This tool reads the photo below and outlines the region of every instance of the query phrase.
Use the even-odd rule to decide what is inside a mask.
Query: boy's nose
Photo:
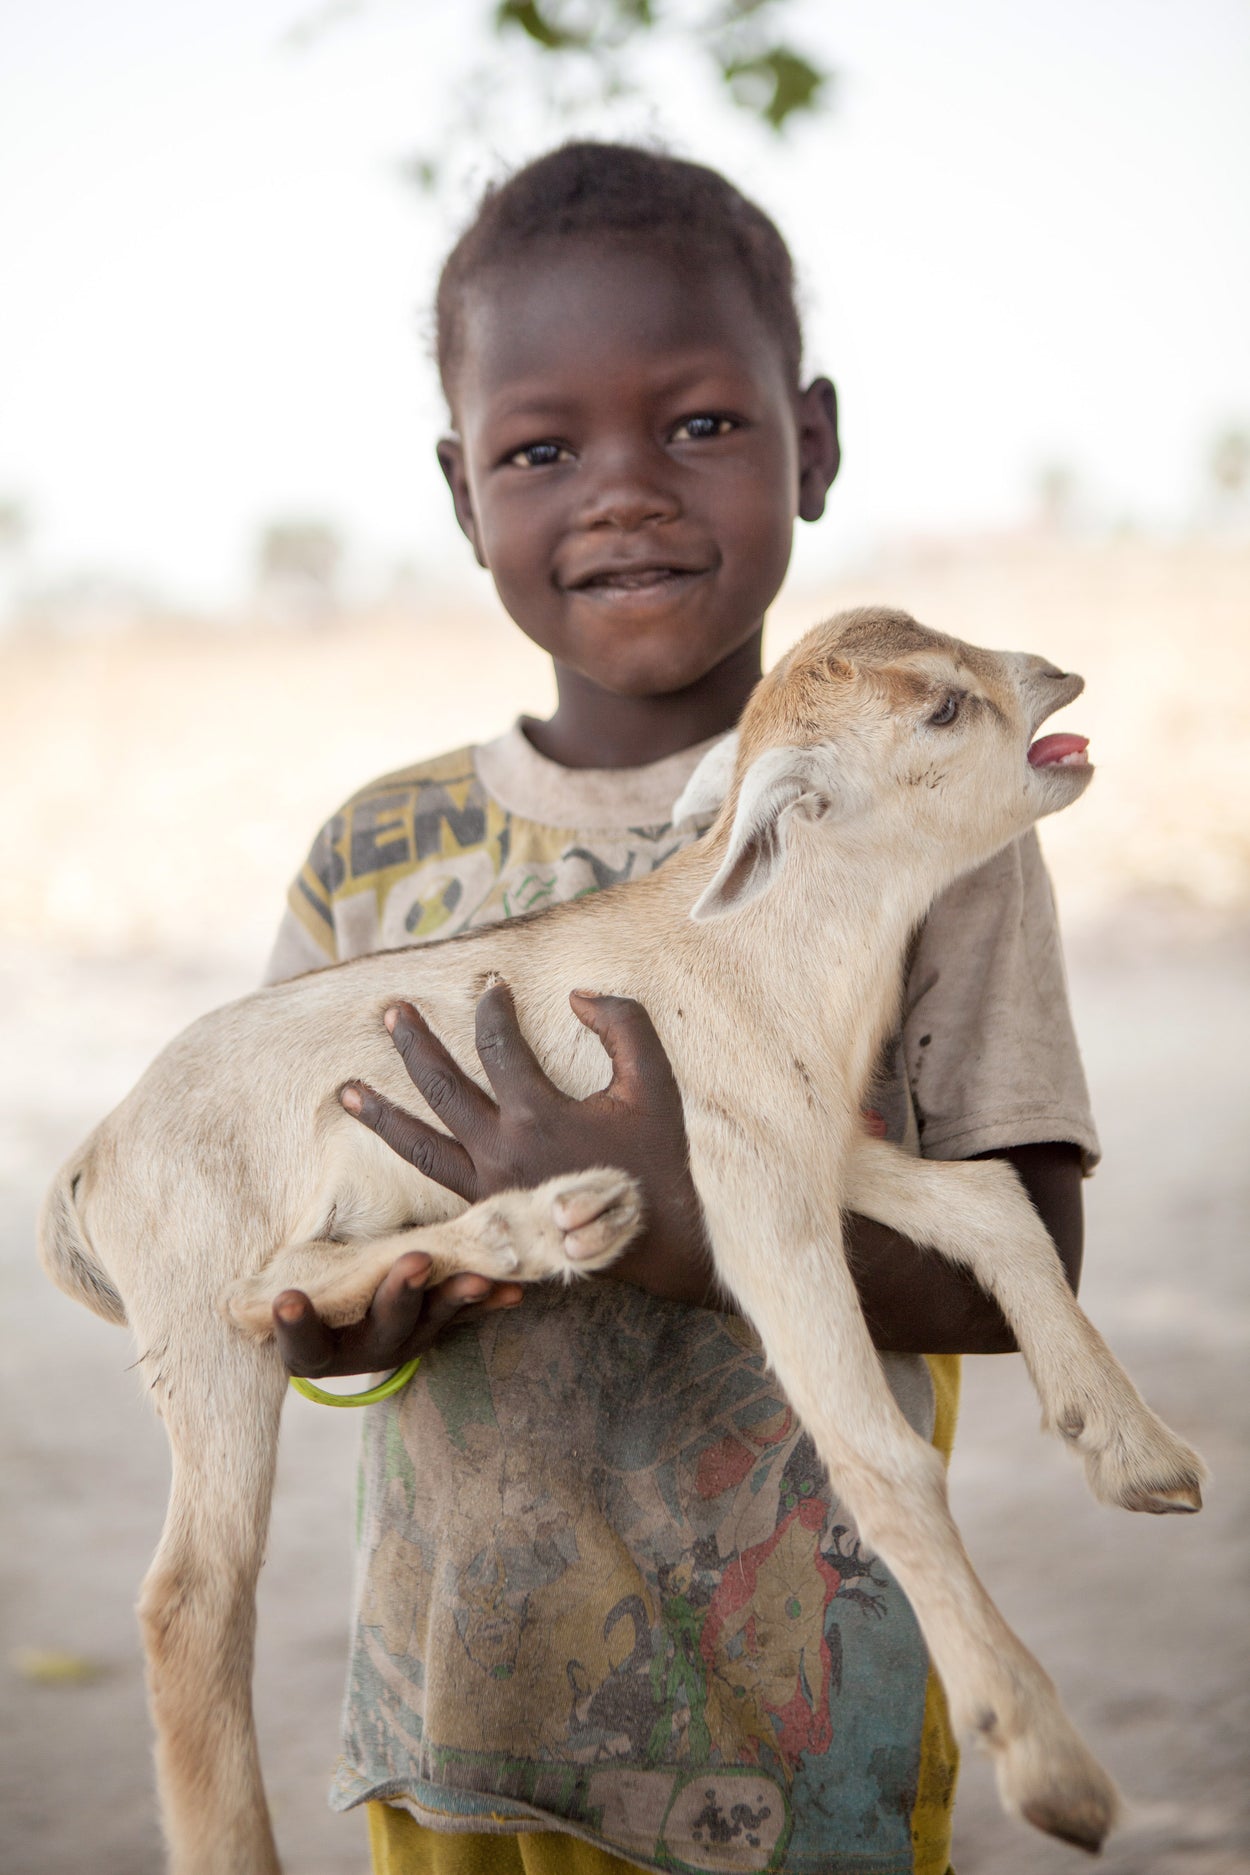
[[[681,511],[680,500],[668,477],[663,474],[664,463],[644,460],[641,453],[617,456],[591,472],[578,516],[580,525],[587,528],[608,527],[631,530],[677,518]]]

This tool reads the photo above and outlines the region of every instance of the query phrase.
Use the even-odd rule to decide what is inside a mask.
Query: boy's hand
[[[680,1095],[665,1052],[644,1008],[634,1000],[575,992],[569,999],[575,1015],[598,1036],[613,1064],[609,1086],[579,1102],[552,1084],[521,1034],[510,991],[502,984],[486,992],[477,1005],[476,1046],[496,1099],[483,1092],[458,1065],[412,1005],[403,1002],[387,1012],[386,1023],[414,1084],[451,1134],[451,1138],[357,1082],[344,1087],[343,1105],[421,1172],[473,1203],[503,1189],[532,1187],[555,1175],[597,1166],[617,1166],[638,1178],[644,1192],[645,1231],[608,1273],[670,1299],[702,1305],[709,1301],[712,1269],[698,1197],[691,1179]]]
[[[410,1252],[398,1259],[377,1289],[367,1315],[359,1322],[333,1331],[318,1316],[308,1296],[292,1288],[275,1297],[273,1312],[276,1341],[289,1373],[312,1379],[362,1375],[390,1370],[425,1352],[446,1326],[498,1308],[514,1306],[524,1295],[519,1284],[495,1283],[482,1276],[461,1273],[432,1288],[426,1288],[432,1263],[423,1253]]]

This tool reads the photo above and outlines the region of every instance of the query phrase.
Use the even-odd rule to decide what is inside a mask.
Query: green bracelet
[[[321,1388],[305,1378],[290,1376],[290,1385],[306,1398],[318,1404],[343,1408],[363,1407],[385,1400],[400,1391],[412,1378],[420,1364],[420,1357],[415,1357],[400,1367],[386,1379],[368,1390],[352,1394],[338,1394]]]

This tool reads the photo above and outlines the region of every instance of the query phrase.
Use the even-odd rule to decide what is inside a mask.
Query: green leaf
[[[762,53],[744,58],[728,60],[722,63],[722,74],[737,102],[755,111],[775,130],[780,130],[793,114],[818,108],[821,92],[829,82],[830,75],[817,69],[804,57],[789,47],[777,45]]]
[[[556,52],[584,48],[589,42],[587,35],[571,32],[557,24],[541,8],[537,0],[498,0],[495,17],[496,28],[516,26],[537,44],[547,50]]]
[[[428,153],[422,153],[414,156],[401,166],[400,173],[408,182],[416,186],[421,192],[429,194],[435,191],[441,179],[442,168],[440,159]]]
[[[775,0],[725,0],[723,24],[736,24],[757,14],[765,8],[775,4]]]

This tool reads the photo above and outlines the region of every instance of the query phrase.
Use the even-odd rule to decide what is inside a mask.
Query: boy
[[[468,1081],[408,1006],[388,1017],[396,1043],[450,1138],[356,1086],[343,1101],[425,1171],[468,1198],[584,1165],[619,1164],[644,1180],[649,1230],[606,1281],[543,1293],[462,1277],[427,1295],[425,1258],[400,1259],[361,1325],[331,1334],[293,1290],[274,1305],[279,1342],[294,1373],[357,1373],[426,1354],[415,1381],[367,1422],[361,1573],[337,1805],[366,1801],[379,1872],[669,1867],[939,1875],[947,1866],[954,1758],[941,1698],[906,1600],[846,1522],[747,1325],[709,1306],[707,1259],[672,1075],[642,1010],[601,996],[574,1003],[613,1057],[612,1085],[588,1102],[567,1101],[536,1069],[501,989],[479,1009],[478,1047],[497,1101]],[[818,519],[838,465],[835,397],[827,379],[802,387],[789,254],[772,224],[713,172],[639,150],[574,144],[534,163],[489,197],[445,266],[438,297],[439,363],[455,430],[438,447],[461,527],[517,625],[555,660],[556,714],[365,788],[323,832],[294,888],[271,978],[382,947],[442,937],[652,869],[681,844],[668,810],[710,740],[730,729],[760,672],[763,617],[785,574],[795,517]],[[946,894],[916,940],[899,1043],[881,1070],[879,1125],[935,1157],[999,1152],[1016,1163],[1074,1279],[1080,1259],[1080,1159],[1097,1151],[1066,1008],[1049,889],[1031,838]],[[897,1397],[915,1425],[949,1449],[954,1381],[940,1354],[1009,1347],[1002,1319],[974,1286],[885,1230],[847,1221],[857,1281]]]

